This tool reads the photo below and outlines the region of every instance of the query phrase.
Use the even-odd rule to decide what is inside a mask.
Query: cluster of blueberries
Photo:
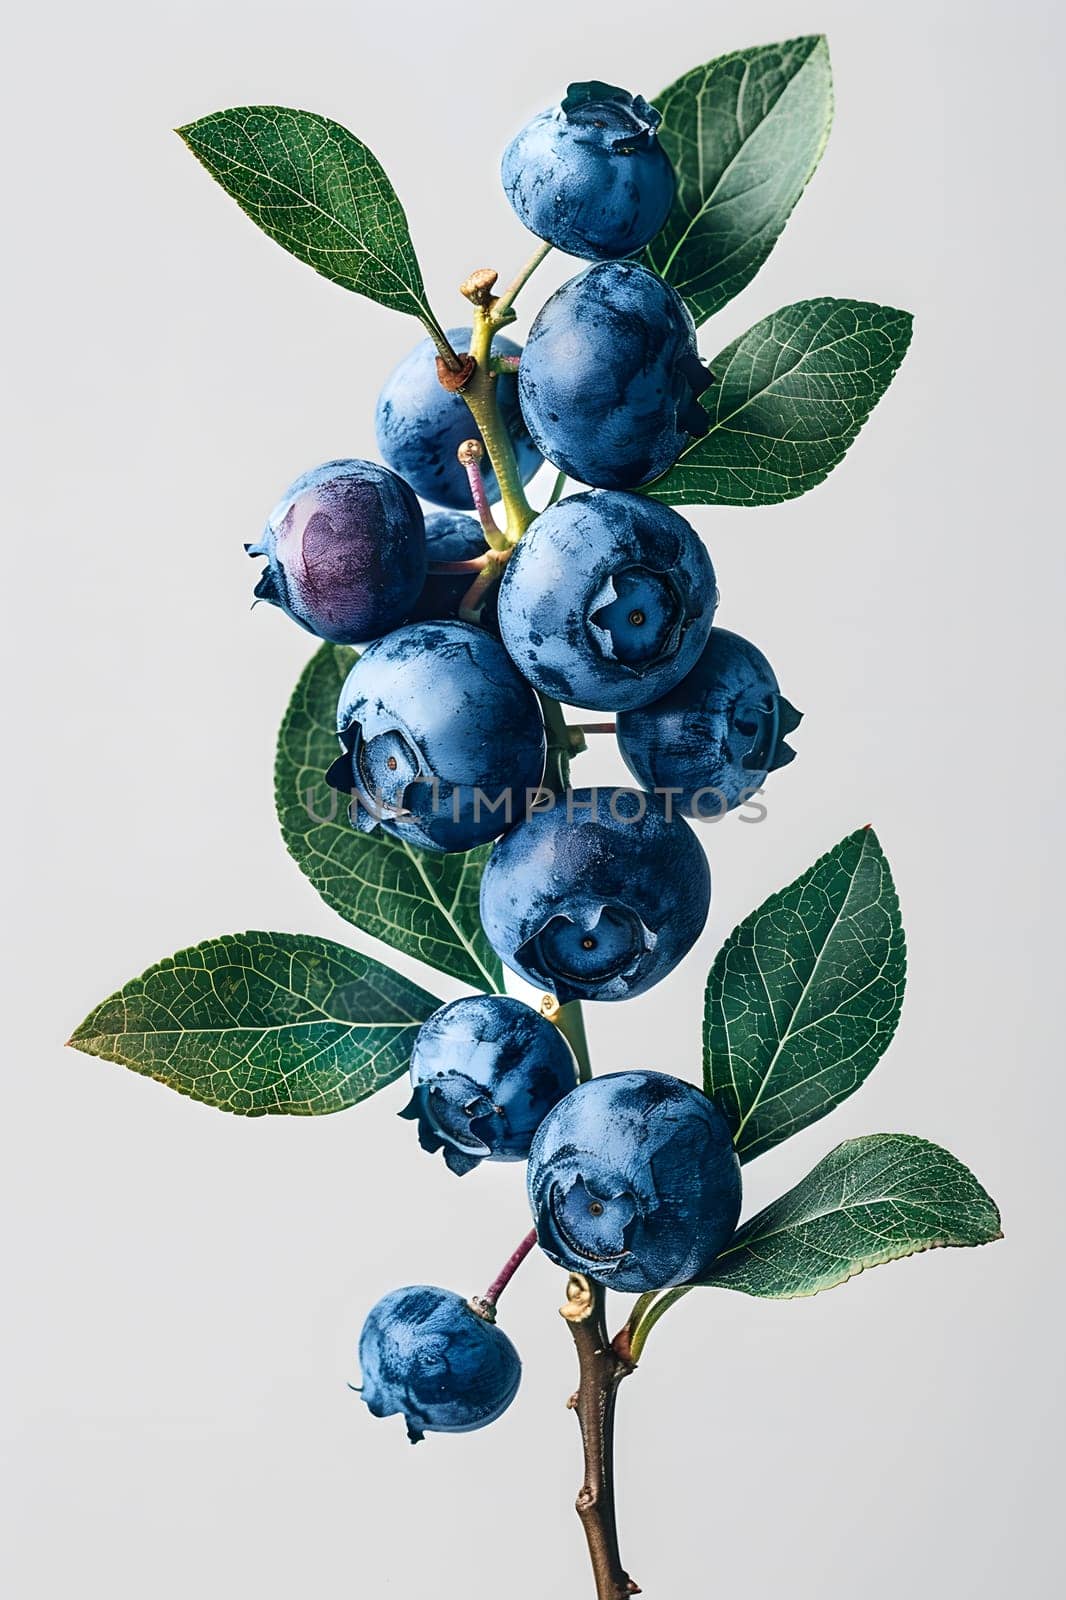
[[[366,645],[344,683],[336,714],[341,753],[327,778],[351,797],[350,821],[428,851],[464,851],[495,840],[481,883],[481,919],[502,962],[558,1001],[627,999],[663,979],[699,938],[711,902],[707,859],[686,817],[737,807],[793,755],[784,738],[799,723],[763,654],[742,637],[712,625],[719,596],[710,557],[686,519],[642,493],[710,423],[699,398],[714,381],[697,354],[694,322],[674,289],[632,257],[662,228],[674,200],[675,174],[656,133],[660,115],[642,99],[596,81],[579,85],[517,135],[503,157],[503,184],[520,219],[545,242],[592,263],[556,291],[534,321],[524,350],[497,335],[492,347],[495,396],[523,485],[546,460],[589,489],[557,500],[538,516],[485,583],[469,580],[487,546],[484,523],[462,509],[498,497],[496,475],[464,446],[476,430],[463,397],[440,383],[433,342],[419,344],[387,380],[376,406],[377,442],[388,467],[361,460],[330,461],[297,479],[275,509],[253,554],[268,560],[255,592],[325,641]],[[484,1160],[524,1160],[539,1245],[554,1262],[609,1287],[641,1293],[688,1281],[705,1269],[736,1228],[741,1180],[728,1124],[716,1105],[693,1086],[659,1072],[631,1071],[579,1082],[572,1051],[555,1022],[508,996],[476,996],[441,1007],[419,1031],[410,1067],[420,1144],[462,1175]],[[375,1416],[403,1412],[411,1437],[482,1427],[506,1409],[518,1386],[520,1359],[495,1322],[495,1304],[419,1285],[390,1293],[370,1312],[360,1343],[364,1399]],[[579,789],[544,805],[545,700],[615,713],[618,748],[640,787],[613,791],[609,803]],[[470,332],[454,328],[447,336],[458,355],[469,351]]]

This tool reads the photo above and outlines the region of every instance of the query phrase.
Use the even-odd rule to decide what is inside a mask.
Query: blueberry
[[[622,709],[656,699],[686,674],[698,658],[709,633],[717,601],[714,568],[701,542],[685,519],[670,508],[643,496],[611,491],[593,491],[564,498],[537,517],[516,548],[505,570],[498,599],[498,618],[503,641],[520,671],[540,690],[563,702],[599,709]]]
[[[412,1099],[402,1115],[418,1121],[421,1147],[432,1152],[443,1148],[445,1162],[452,1172],[462,1176],[486,1159],[500,1161],[524,1160],[543,1116],[576,1084],[575,1062],[560,1030],[523,1002],[509,997],[480,995],[451,1002],[432,1014],[418,1032],[411,1060]]]
[[[525,227],[563,252],[587,259],[610,260],[639,251],[660,231],[671,209],[677,183],[671,164],[656,135],[662,116],[642,98],[607,84],[594,81],[570,85],[562,104],[535,117],[509,144],[502,159],[502,182],[512,206]]]
[[[703,1273],[728,1242],[736,1227],[741,1201],[740,1168],[727,1121],[714,1102],[695,1087],[663,1073],[631,1071],[597,1077],[576,1088],[547,1115],[534,1139],[527,1170],[528,1191],[541,1248],[556,1264],[620,1291],[643,1293],[688,1281]]]
[[[328,771],[327,782],[353,795],[350,816],[354,826],[367,833],[378,827],[409,844],[440,851],[465,850],[496,837],[524,809],[527,789],[536,789],[543,772],[546,746],[538,700],[495,638],[478,628],[459,622],[424,622],[401,628],[370,646],[353,666],[339,696],[337,726],[344,752]]]
[[[426,1432],[459,1433],[473,1431],[496,1420],[515,1398],[521,1377],[521,1361],[513,1345],[497,1326],[476,1312],[461,1296],[440,1288],[421,1285],[395,1289],[377,1302],[366,1319],[359,1341],[359,1360],[362,1373],[361,1397],[374,1417],[404,1414],[409,1440],[418,1443]]]
[[[419,343],[390,375],[379,395],[375,416],[377,443],[384,460],[425,499],[437,505],[458,510],[470,509],[471,498],[465,470],[455,456],[464,440],[481,437],[462,395],[447,391],[438,381],[435,346],[428,338]],[[528,482],[542,462],[530,439],[518,402],[515,374],[505,372],[496,378],[496,398],[505,424],[510,434],[522,483]],[[469,351],[470,329],[448,329],[448,339],[459,354]],[[492,354],[518,356],[521,347],[498,335],[493,342]],[[482,471],[489,499],[498,499],[497,481],[486,456]]]
[[[575,479],[595,487],[625,490],[648,483],[669,469],[686,446],[709,430],[709,418],[697,399],[713,380],[697,355],[694,322],[677,293],[657,275],[633,262],[610,262],[594,265],[564,284],[545,304],[532,325],[519,370],[519,392],[523,416],[536,446],[549,461]]]
[[[789,763],[796,754],[783,740],[797,727],[802,715],[782,696],[770,663],[751,643],[726,629],[714,628],[693,670],[661,698],[617,717],[617,738],[625,762],[636,778],[648,787],[681,789],[678,805],[686,815],[715,817],[735,807],[761,787],[769,773]]]
[[[414,494],[401,478],[377,464],[360,460],[338,460],[323,464],[295,480],[271,514],[259,544],[245,546],[250,556],[267,556],[268,563],[254,591],[257,598],[276,604],[308,631],[336,643],[355,643],[375,638],[402,622],[423,588],[427,562],[423,513]]]
[[[707,861],[693,830],[680,816],[670,817],[660,796],[625,790],[576,790],[549,810],[536,810],[497,842],[483,874],[480,895],[481,918],[490,943],[504,962],[530,982],[554,993],[561,1003],[576,999],[621,1000],[644,991],[666,976],[695,943],[707,918],[711,888]]]
[[[428,564],[469,560],[484,554],[487,548],[484,534],[477,520],[469,515],[454,511],[429,512],[425,520]],[[473,580],[473,574],[438,574],[430,571],[421,592],[410,613],[410,621],[457,619],[460,605]],[[482,610],[480,625],[496,632],[496,610],[498,586],[492,586]]]

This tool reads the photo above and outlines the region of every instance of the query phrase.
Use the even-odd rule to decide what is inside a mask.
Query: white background
[[[4,117],[4,473],[7,870],[17,889],[5,970],[5,1359],[9,1592],[17,1600],[214,1600],[590,1593],[573,1496],[579,1482],[578,1430],[562,1404],[574,1381],[556,1270],[533,1258],[509,1292],[503,1319],[527,1363],[519,1400],[492,1430],[409,1449],[400,1422],[374,1423],[347,1388],[364,1311],[389,1286],[423,1280],[478,1291],[528,1226],[519,1168],[488,1169],[459,1182],[416,1150],[400,1084],[345,1117],[240,1122],[60,1044],[95,1002],[158,958],[207,936],[257,926],[353,938],[286,857],[273,818],[275,728],[312,642],[273,610],[248,611],[255,571],[241,551],[288,480],[320,459],[373,453],[372,400],[418,327],[320,280],[260,236],[184,150],[171,127],[226,105],[275,100],[331,113],[370,141],[402,195],[441,320],[462,312],[452,285],[487,262],[509,277],[529,248],[495,176],[505,141],[572,79],[603,77],[651,95],[694,63],[733,48],[825,27],[838,81],[836,126],[820,171],[767,267],[702,335],[706,356],[777,305],[818,293],[866,297],[917,311],[913,352],[844,466],[807,498],[772,509],[694,512],[720,573],[722,622],[759,642],[805,717],[797,762],[771,783],[768,821],[706,829],[716,892],[707,934],[681,974],[640,1000],[594,1011],[589,1029],[599,1067],[651,1066],[698,1078],[702,977],[732,924],[856,825],[875,822],[895,869],[909,935],[910,985],[899,1037],[861,1095],[748,1170],[749,1204],[765,1203],[846,1135],[904,1129],[947,1143],[1002,1202],[1006,1242],[897,1264],[812,1301],[778,1304],[708,1291],[670,1313],[621,1399],[620,1498],[625,1558],[650,1597],[701,1594],[831,1600],[1049,1595],[1059,1541],[1062,1408],[1061,673],[1061,10],[1051,4],[640,3],[543,0],[527,8],[185,0],[178,8],[64,1],[9,22]],[[525,313],[573,267],[548,263]],[[581,779],[610,778],[610,752],[597,751]]]

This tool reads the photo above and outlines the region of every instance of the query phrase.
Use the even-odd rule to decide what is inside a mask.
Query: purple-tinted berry
[[[423,514],[415,495],[400,477],[380,465],[359,459],[328,462],[298,477],[272,512],[259,544],[245,546],[250,556],[265,556],[268,563],[254,591],[257,598],[277,605],[309,632],[334,643],[353,644],[376,638],[402,622],[418,597],[426,577],[426,546]]]

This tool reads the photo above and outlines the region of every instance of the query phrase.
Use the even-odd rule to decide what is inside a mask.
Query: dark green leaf
[[[684,451],[673,468],[645,491],[668,504],[768,505],[796,497],[820,483],[841,460],[897,370],[910,342],[912,319],[908,313],[868,303],[828,298],[788,305],[756,325],[710,362],[716,381],[700,399],[711,420],[710,431]]]
[[[345,918],[369,934],[478,989],[502,991],[502,968],[482,930],[478,908],[480,878],[490,847],[448,855],[419,851],[380,832],[361,834],[348,823],[345,800],[324,783],[324,773],[339,753],[335,719],[338,694],[357,654],[350,648],[325,644],[319,649],[301,676],[281,726],[275,770],[276,805],[286,846],[325,901]]]
[[[734,1128],[737,1150],[742,1160],[751,1159],[829,1112],[861,1085],[893,1037],[899,1018],[905,982],[905,945],[897,898],[888,864],[873,829],[863,828],[845,839],[793,883],[774,895],[734,929],[715,959],[706,987],[704,1029],[704,1079],[706,1092],[718,1101]]]
[[[690,71],[653,101],[663,116],[660,138],[677,172],[678,187],[673,209],[661,233],[648,246],[644,260],[683,296],[698,325],[746,286],[767,258],[823,153],[832,121],[833,101],[828,49],[824,37],[812,36],[735,52]]]
[[[407,1067],[416,1030],[440,1001],[379,963],[331,941],[310,936],[253,932],[210,940],[159,963],[94,1009],[69,1042],[84,1052],[123,1064],[198,1100],[239,1115],[285,1114],[316,1115],[345,1109],[396,1079]]]
[[[946,1150],[913,1136],[881,1133],[846,1141],[829,1154],[801,1183],[744,1225],[702,1281],[769,1299],[808,1296],[843,1283],[865,1269],[937,1247],[981,1245],[1001,1237],[998,1208],[971,1172]]]
[[[265,233],[296,257],[336,283],[385,305],[432,323],[420,269],[402,207],[384,171],[370,150],[343,126],[314,113],[277,106],[245,106],[215,113],[177,130],[208,171]]]

